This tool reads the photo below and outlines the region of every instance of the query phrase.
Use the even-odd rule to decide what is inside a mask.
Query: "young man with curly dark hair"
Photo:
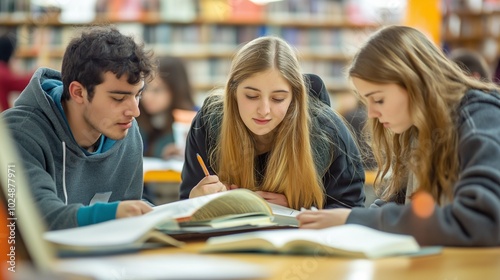
[[[2,116],[8,124],[18,148],[31,185],[33,195],[49,229],[58,229],[89,225],[112,219],[138,215],[151,211],[151,206],[142,200],[143,182],[142,153],[142,141],[135,118],[139,115],[138,103],[145,86],[155,68],[151,53],[128,36],[123,35],[112,26],[87,28],[67,46],[63,59],[61,72],[46,68],[40,68],[34,74],[29,84],[15,103],[14,107],[4,112]]]

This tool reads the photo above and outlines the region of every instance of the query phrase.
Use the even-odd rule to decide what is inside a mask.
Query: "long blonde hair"
[[[324,203],[324,192],[322,182],[316,170],[310,140],[310,125],[311,121],[308,112],[308,94],[298,61],[292,48],[282,39],[270,36],[256,38],[242,47],[234,56],[231,67],[223,98],[217,99],[222,103],[223,113],[220,128],[220,133],[209,153],[210,160],[216,173],[221,181],[228,184],[233,184],[252,190],[259,190],[284,194],[287,198],[290,207],[295,208],[316,206],[322,208]],[[282,122],[275,129],[275,137],[273,145],[269,153],[267,166],[262,177],[262,183],[257,180],[256,173],[257,156],[253,134],[248,130],[240,117],[236,97],[236,91],[239,84],[254,74],[268,70],[277,69],[292,88],[292,101]],[[216,102],[210,105],[212,109],[221,108]],[[207,107],[207,112],[214,111]],[[213,117],[219,115],[215,111]]]
[[[375,186],[381,187],[381,180],[391,170],[391,180],[381,196],[385,199],[390,199],[403,190],[410,171],[416,176],[420,189],[429,192],[438,203],[442,198],[448,199],[452,198],[452,188],[459,175],[458,136],[456,125],[457,117],[457,108],[466,91],[471,88],[486,91],[494,89],[494,85],[481,82],[466,75],[457,65],[452,62],[422,33],[414,28],[402,26],[388,26],[373,34],[355,56],[348,70],[348,76],[379,84],[394,83],[406,89],[409,95],[410,113],[414,125],[408,130],[400,134],[394,134],[382,126],[377,119],[370,119],[366,126],[375,158],[379,167]]]

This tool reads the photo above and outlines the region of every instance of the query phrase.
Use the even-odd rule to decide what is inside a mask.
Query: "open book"
[[[245,189],[238,189],[170,203],[154,207],[151,212],[141,216],[112,220],[97,224],[82,227],[45,232],[44,238],[54,244],[64,252],[94,253],[101,252],[114,252],[118,250],[140,249],[151,245],[166,245],[181,246],[182,243],[159,231],[167,229],[176,230],[187,228],[195,230],[199,227],[222,228],[236,227],[246,225],[260,226],[275,225],[272,221],[273,217],[271,209],[265,200],[253,192]]]
[[[215,228],[224,228],[245,225],[272,224],[273,213],[272,210],[265,200],[253,192],[246,189],[240,189],[193,198],[191,199],[178,201],[154,207],[153,213],[172,213],[171,216],[180,227],[209,226]],[[173,223],[168,223],[162,226],[163,229],[173,228]]]
[[[163,232],[181,241],[194,240],[205,240],[210,237],[245,232],[260,230],[292,228],[298,227],[298,221],[296,218],[300,211],[275,204],[266,202],[260,199],[253,201],[245,201],[241,199],[240,194],[236,196],[226,196],[226,206],[234,207],[234,204],[246,204],[249,209],[244,210],[242,214],[229,215],[229,216],[224,215],[210,220],[182,222],[182,218],[178,219],[179,223],[169,223],[157,228]],[[263,206],[265,214],[259,213],[254,208],[258,205]],[[158,206],[158,208],[169,207],[175,203],[168,206]],[[267,212],[268,206],[273,212]],[[238,208],[244,205],[237,205]],[[262,203],[266,203],[267,207]]]
[[[395,234],[383,232],[359,225],[350,224],[317,230],[301,229],[289,229],[243,233],[217,237],[212,237],[208,239],[206,244],[202,251],[211,253],[218,252],[262,252],[296,254],[333,255],[366,258],[376,258],[394,255],[417,253],[420,248],[413,236]]]

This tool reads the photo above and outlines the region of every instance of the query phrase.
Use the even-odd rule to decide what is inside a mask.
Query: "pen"
[[[210,175],[206,166],[201,156],[197,153],[197,157],[198,161],[204,172],[205,176],[209,176]]]

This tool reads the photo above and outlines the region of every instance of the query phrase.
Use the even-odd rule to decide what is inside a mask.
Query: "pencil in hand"
[[[204,172],[205,176],[209,176],[210,175],[206,166],[201,156],[197,153],[197,157],[198,161]]]

